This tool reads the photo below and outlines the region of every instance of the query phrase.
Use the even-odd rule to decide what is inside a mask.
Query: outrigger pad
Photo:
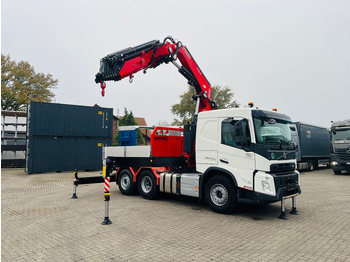
[[[112,221],[108,218],[110,217],[105,217],[103,222],[100,224],[104,225],[108,225],[112,224]]]
[[[282,212],[279,217],[279,219],[288,220],[289,219],[287,215],[286,216],[285,212]]]
[[[299,214],[296,208],[293,208],[290,212],[290,214],[296,215],[300,215]]]

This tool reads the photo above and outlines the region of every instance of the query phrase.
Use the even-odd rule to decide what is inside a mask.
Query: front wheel
[[[141,196],[146,199],[155,199],[157,196],[159,192],[159,190],[156,183],[156,179],[154,175],[151,171],[147,170],[146,170],[141,173],[139,178],[138,181],[138,189]]]
[[[205,190],[205,197],[206,201],[212,209],[213,211],[226,214],[231,213],[234,209],[236,205],[237,201],[236,194],[236,190],[234,186],[232,181],[227,177],[219,175],[214,177],[210,178],[206,185]]]
[[[339,170],[333,170],[334,174],[336,175],[340,175],[341,173],[341,171]]]

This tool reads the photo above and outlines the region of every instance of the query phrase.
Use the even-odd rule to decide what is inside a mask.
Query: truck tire
[[[334,174],[336,175],[340,175],[341,174],[341,170],[333,170]]]
[[[234,209],[237,203],[236,190],[232,181],[228,177],[224,176],[217,176],[210,178],[205,187],[205,199],[207,203],[211,207],[214,212],[226,214],[231,213]]]
[[[154,175],[151,171],[147,170],[143,171],[142,172],[138,180],[138,189],[141,196],[145,199],[150,199],[148,200],[154,199],[158,196],[159,190],[158,185],[157,187],[156,179]]]
[[[127,169],[123,169],[118,175],[118,186],[121,193],[125,195],[131,195],[135,193],[136,189],[135,183],[133,181],[133,176],[129,170]]]
[[[312,172],[313,171],[315,170],[315,163],[313,161],[309,161],[308,164],[308,171]]]

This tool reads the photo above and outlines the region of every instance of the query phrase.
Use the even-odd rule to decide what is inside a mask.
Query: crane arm
[[[129,77],[131,82],[134,74],[142,70],[145,72],[150,68],[155,68],[161,64],[171,62],[177,67],[179,72],[187,79],[189,84],[195,88],[196,92],[194,99],[199,99],[200,103],[199,102],[198,112],[210,110],[217,108],[215,102],[211,100],[212,87],[186,47],[179,41],[176,42],[172,37],[166,37],[162,43],[158,40],[154,40],[138,46],[124,49],[106,56],[100,60],[100,70],[96,75],[95,82],[101,84],[102,91],[102,95],[104,95],[105,81],[118,81],[126,77]],[[180,61],[181,65],[176,62],[177,58]]]

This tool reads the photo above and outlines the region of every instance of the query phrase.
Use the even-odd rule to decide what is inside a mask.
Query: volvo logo
[[[282,159],[287,159],[288,152],[283,152],[280,157],[277,158],[277,160],[281,159],[284,158]],[[273,153],[271,153],[271,158],[274,159],[275,159],[275,154]]]

